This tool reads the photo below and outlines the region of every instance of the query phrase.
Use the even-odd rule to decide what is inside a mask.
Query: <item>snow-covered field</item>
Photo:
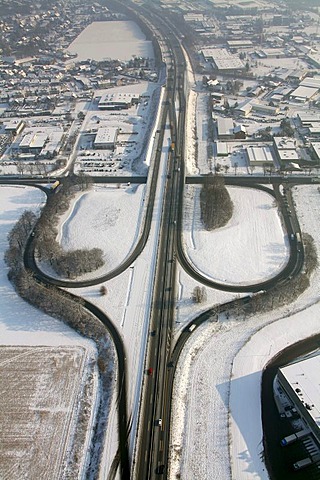
[[[146,40],[144,35],[136,23],[129,21],[108,21],[106,22],[94,22],[81,32],[79,36],[72,42],[68,48],[69,52],[78,54],[77,61],[91,59],[99,61],[106,59],[118,59],[124,61],[129,61],[134,55],[138,57],[146,57],[153,58],[153,53],[152,42]]]
[[[123,187],[95,185],[94,190],[84,194],[77,199],[69,216],[63,224],[60,236],[62,247],[67,250],[82,248],[101,248],[104,253],[105,265],[102,270],[111,270],[120,264],[129,253],[137,240],[142,224],[142,208],[145,185],[134,185]],[[86,219],[85,225],[83,219]]]
[[[7,278],[7,268],[4,262],[4,253],[7,248],[7,235],[17,220],[26,208],[38,211],[45,199],[44,193],[29,187],[10,187],[0,186],[1,209],[0,222],[0,380],[1,387],[0,478],[16,480],[23,478],[65,478],[67,463],[72,460],[71,447],[78,456],[78,463],[71,464],[75,471],[82,469],[87,459],[87,450],[96,406],[95,402],[97,393],[97,372],[95,368],[96,350],[94,344],[80,336],[61,322],[42,313],[19,298]],[[76,428],[80,413],[84,421],[81,428]],[[83,416],[84,405],[88,412]]]
[[[0,477],[13,479],[30,478],[67,478],[68,462],[74,462],[76,453],[82,461],[77,460],[72,465],[72,474],[81,473],[87,452],[75,444],[77,428],[86,430],[88,419],[85,415],[81,417],[85,420],[81,426],[78,423],[80,399],[83,394],[83,386],[87,383],[88,365],[87,351],[80,346],[66,347],[15,346],[7,347],[2,346],[1,351],[0,372],[1,386],[0,409],[1,438],[0,447]],[[89,399],[87,407],[91,408]]]
[[[246,318],[241,317],[227,319],[222,315],[217,323],[207,323],[195,331],[184,350],[178,366],[174,393],[172,446],[170,472],[169,479],[174,479],[179,472],[184,480],[206,479],[210,480],[235,478],[241,480],[261,479],[268,478],[265,466],[261,460],[262,442],[261,408],[260,403],[260,385],[262,369],[274,355],[291,344],[319,332],[318,318],[320,311],[319,301],[320,295],[319,281],[320,277],[319,267],[312,278],[311,287],[292,304],[275,311]],[[318,253],[320,256],[319,237],[319,208],[320,196],[316,186],[306,186],[295,189],[295,198],[302,230],[311,234],[316,241]]]
[[[200,216],[200,193],[201,187],[188,186],[186,194],[187,201],[184,213],[184,231],[183,236],[186,250],[191,260],[203,274],[221,283],[236,284],[254,284],[274,276],[284,267],[289,255],[287,236],[282,227],[281,221],[277,213],[277,207],[274,203],[274,197],[266,193],[254,189],[235,187],[227,188],[234,206],[233,216],[226,226],[212,231],[204,230]],[[246,260],[244,269],[244,257]]]

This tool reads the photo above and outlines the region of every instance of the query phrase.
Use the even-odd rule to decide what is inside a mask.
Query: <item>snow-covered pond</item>
[[[152,43],[151,41],[147,41],[145,36],[137,24],[131,21],[105,21],[103,22],[94,22],[84,29],[76,39],[72,42],[68,48],[69,52],[78,55],[77,60],[80,61],[90,59],[101,61],[105,59],[118,59],[124,61],[130,60],[134,55],[142,57],[154,58]]]

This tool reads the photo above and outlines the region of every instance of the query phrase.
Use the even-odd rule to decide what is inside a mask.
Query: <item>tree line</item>
[[[40,262],[48,262],[58,275],[68,278],[75,278],[81,275],[95,270],[104,265],[103,252],[100,248],[84,249],[79,249],[71,251],[64,251],[56,239],[58,234],[59,217],[68,210],[72,199],[77,192],[86,190],[92,185],[92,179],[82,175],[67,177],[64,179],[60,189],[56,193],[49,195],[47,202],[43,210],[35,230],[35,243],[36,247],[35,251],[37,258]]]
[[[23,258],[27,241],[37,225],[37,216],[32,211],[25,211],[8,235],[9,247],[5,254],[5,261],[9,268],[8,277],[20,297],[45,313],[64,322],[81,335],[87,337],[95,342],[98,354],[97,361],[101,384],[99,402],[99,410],[92,443],[91,459],[88,469],[92,467],[97,468],[101,457],[101,451],[106,430],[107,417],[111,399],[110,390],[115,380],[115,351],[109,333],[102,323],[84,307],[84,300],[80,298],[74,298],[67,292],[53,286],[46,286],[36,280],[33,273],[25,268]],[[76,456],[74,462],[78,463]],[[81,415],[85,414],[84,410]]]
[[[202,187],[200,195],[201,219],[206,229],[211,230],[222,227],[229,221],[233,213],[233,205],[229,193],[225,187],[224,178],[218,175],[209,174],[207,180]]]

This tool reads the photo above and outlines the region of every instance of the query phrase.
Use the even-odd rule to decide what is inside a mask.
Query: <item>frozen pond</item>
[[[68,48],[69,52],[78,54],[77,61],[92,59],[98,61],[106,59],[118,59],[123,61],[127,61],[131,59],[133,55],[144,57],[154,58],[153,51],[152,42],[145,39],[145,36],[137,24],[131,21],[106,21],[102,22],[94,22],[84,29],[78,37],[72,42]]]

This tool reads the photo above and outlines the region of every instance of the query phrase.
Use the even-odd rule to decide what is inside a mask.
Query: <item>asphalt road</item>
[[[162,113],[162,126],[164,126],[168,110],[170,115],[171,133],[175,148],[170,155],[163,214],[153,301],[153,306],[150,330],[156,332],[155,336],[150,337],[148,357],[152,360],[153,375],[149,377],[143,395],[144,401],[141,412],[139,444],[135,467],[139,480],[150,479],[160,475],[166,479],[167,472],[172,391],[175,367],[184,345],[191,333],[188,326],[184,329],[172,352],[171,337],[176,279],[176,258],[191,276],[201,283],[216,289],[235,292],[256,292],[270,289],[300,271],[303,264],[303,249],[295,237],[290,240],[291,251],[288,265],[275,277],[269,281],[243,287],[216,283],[201,275],[189,261],[184,251],[181,240],[184,183],[203,183],[204,178],[200,176],[185,178],[184,149],[185,115],[186,108],[185,93],[185,62],[180,42],[169,23],[165,24],[151,11],[142,10],[146,22],[157,22],[157,27],[163,30],[163,38],[172,54],[172,68],[168,70],[167,86],[168,94]],[[158,133],[157,143],[159,151],[155,158],[155,164],[150,183],[150,191],[145,223],[141,236],[133,250],[122,265],[106,275],[86,282],[56,280],[44,274],[38,269],[34,259],[34,238],[30,237],[25,256],[25,266],[35,272],[36,278],[44,284],[65,287],[82,287],[104,282],[126,270],[143,249],[149,235],[163,135],[163,127]],[[110,320],[106,315],[89,302],[85,302],[85,307],[102,321],[113,337],[117,350],[119,375],[118,389],[119,407],[118,414],[120,443],[119,447],[121,478],[127,480],[131,474],[128,451],[128,435],[129,427],[126,394],[127,377],[124,348],[120,336]],[[284,182],[311,183],[311,178],[294,176],[294,178],[272,177],[254,177],[228,176],[225,183],[236,185],[266,189],[256,183],[272,183],[275,187],[274,194],[280,204],[288,233],[300,232],[296,216],[290,215],[282,197],[277,189],[277,185]],[[96,177],[94,181],[105,183],[144,183],[146,178],[136,177]],[[0,183],[34,185],[40,179],[3,179]],[[209,318],[216,310],[209,310],[192,322],[196,327]],[[219,307],[220,311],[232,307],[233,301]],[[179,101],[178,119],[176,118],[175,101]],[[249,302],[251,297],[244,297],[243,303]],[[162,425],[157,422],[161,417]],[[78,301],[75,295],[73,300]]]

